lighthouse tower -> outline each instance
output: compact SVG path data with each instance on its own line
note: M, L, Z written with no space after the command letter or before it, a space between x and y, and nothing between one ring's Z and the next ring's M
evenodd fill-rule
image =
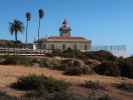
M63 37L70 37L71 35L71 28L70 28L66 19L64 19L64 20L61 27L59 28L60 36Z
M83 37L79 36L72 36L71 29L69 25L68 24L67 20L65 18L61 25L61 27L59 27L59 36L51 36L46 39L43 39L42 42L42 47L45 49L49 50L53 50L57 49L58 50L65 50L69 48L78 50L85 51L89 50L91 47L91 40L89 40Z

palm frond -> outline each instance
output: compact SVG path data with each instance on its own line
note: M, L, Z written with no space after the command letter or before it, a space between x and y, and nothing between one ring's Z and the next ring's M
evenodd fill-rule
M10 31L11 35L15 35L19 33L17 32L21 32L21 34L24 30L24 26L22 22L18 20L15 19L14 21L9 23L9 33Z
M39 18L43 18L44 16L44 11L41 9L40 8L38 12L39 14Z
M25 16L26 16L28 22L29 21L31 20L31 13L29 12L27 12Z
M11 21L9 24L9 31L11 34L12 36L14 32L14 25Z

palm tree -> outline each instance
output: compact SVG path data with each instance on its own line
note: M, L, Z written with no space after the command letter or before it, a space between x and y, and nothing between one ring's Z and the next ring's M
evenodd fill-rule
M15 36L15 40L17 43L18 39L18 32L22 32L21 33L24 31L24 26L22 22L18 20L15 19L14 21L9 23L9 30L12 36L13 35Z
M39 21L38 32L38 41L39 43L40 33L40 28L41 20L44 16L44 11L41 9L39 9L38 12L39 17Z
M29 12L28 11L25 15L27 23L26 24L26 37L25 41L26 45L28 41L27 32L28 34L28 29L29 21L31 21L31 13Z

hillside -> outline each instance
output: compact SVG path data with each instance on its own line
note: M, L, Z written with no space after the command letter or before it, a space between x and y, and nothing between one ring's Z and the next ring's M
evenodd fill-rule
M9 88L9 85L14 82L21 76L26 76L31 74L42 75L49 76L55 78L55 79L64 80L72 84L72 87L73 91L82 91L81 94L85 95L87 91L87 90L81 87L80 84L85 82L85 80L98 81L102 84L104 84L108 89L108 94L119 99L124 100L131 100L132 96L133 98L133 93L128 92L124 91L122 91L113 87L113 84L118 84L124 81L125 83L125 81L133 84L133 80L125 78L123 79L119 77L111 77L96 75L91 75L73 76L69 76L63 75L61 71L52 70L45 68L36 68L20 66L6 65L0 65L0 88L1 88L0 90L6 92L6 93L14 96L18 96L23 95L24 91L17 91Z
M45 100L41 98L45 98L47 100L89 100L130 100L133 96L133 57L124 58L120 57L120 58L113 55L109 52L104 51L90 52L83 52L72 50L67 50L62 52L60 51L55 51L45 54L45 56L17 56L19 55L11 56L7 55L3 56L0 56L0 100L4 96L4 100L18 100L21 96L22 100ZM51 90L54 91L51 94ZM29 98L31 94L31 99ZM56 91L61 90L62 91ZM40 97L40 99L37 98Z

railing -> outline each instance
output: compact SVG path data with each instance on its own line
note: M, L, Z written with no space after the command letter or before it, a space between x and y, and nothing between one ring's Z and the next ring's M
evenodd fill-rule
M28 49L20 48L0 48L0 55L14 55L27 56L45 56L46 53L51 52L48 50L44 50L40 49L36 50L30 49L26 48Z

